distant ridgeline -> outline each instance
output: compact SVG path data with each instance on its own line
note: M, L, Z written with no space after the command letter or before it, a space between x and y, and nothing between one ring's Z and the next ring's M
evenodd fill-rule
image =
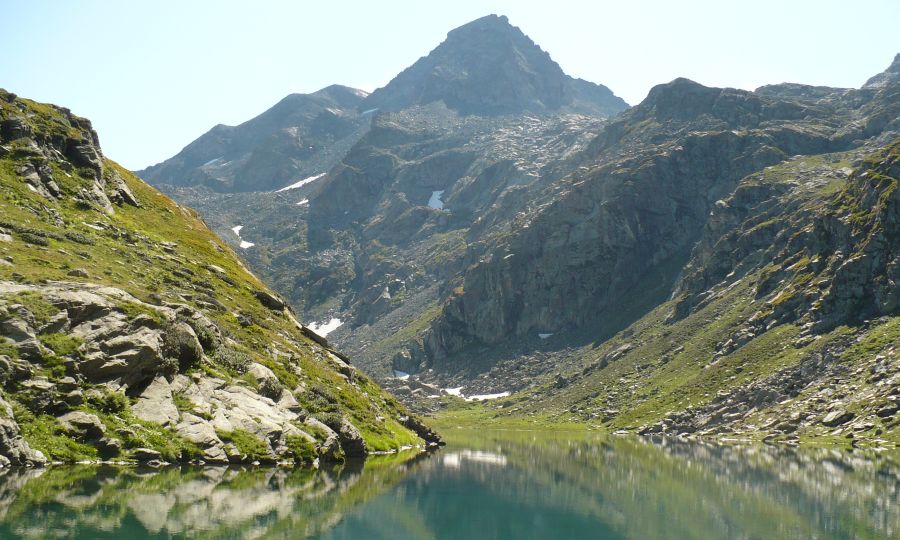
M173 158L138 173L200 213L265 281L297 307L303 319L329 325L329 339L414 408L428 412L443 403L428 396L491 397L502 412L592 422L614 430L800 440L806 436L896 442L898 309L897 148L900 130L900 58L857 90L780 83L750 91L706 87L684 78L654 87L643 102L631 108L605 87L568 77L552 59L504 17L488 16L451 31L443 43L372 94L332 86L309 96L292 96L240 127L216 127Z
M194 211L178 205L103 155L91 123L58 106L37 103L0 90L0 415L0 465L105 459L148 461L197 461L219 463L265 461L318 462L438 441L435 435L319 336L299 323L288 306L247 270L227 245L213 234Z

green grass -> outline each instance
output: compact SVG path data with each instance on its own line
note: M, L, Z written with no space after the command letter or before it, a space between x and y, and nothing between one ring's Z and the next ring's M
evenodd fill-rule
M315 460L318 456L315 443L302 436L288 436L286 439L286 444L290 450L296 462L301 463L310 463Z
M81 339L62 333L52 333L39 336L39 340L46 346L59 356L66 356L75 354L82 343Z
M40 451L50 460L55 461L71 462L98 459L98 451L91 446L76 441L66 434L57 420L52 416L45 414L36 415L17 404L13 404L15 417L20 427L21 434L33 449Z
M236 429L232 431L215 430L217 435L223 442L229 443L233 443L240 453L250 460L267 460L272 458L267 444L263 441L248 431L240 429Z
M10 299L21 304L34 316L35 320L38 324L45 324L55 315L61 310L44 300L39 293L27 291L16 294Z

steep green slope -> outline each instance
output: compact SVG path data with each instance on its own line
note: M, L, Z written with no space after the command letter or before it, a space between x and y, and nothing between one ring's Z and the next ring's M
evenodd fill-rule
M289 459L331 459L423 443L414 431L429 433L394 400L294 318L290 309L243 266L228 246L215 236L194 211L181 207L104 156L89 122L60 107L32 102L0 90L0 354L0 376L5 387L0 394L0 455L15 463L121 456L138 459L227 461Z

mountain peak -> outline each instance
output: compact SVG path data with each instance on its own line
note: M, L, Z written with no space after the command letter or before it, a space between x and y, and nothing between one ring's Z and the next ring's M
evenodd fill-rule
M610 115L627 108L627 104L603 86L575 80L568 76L553 59L504 16L487 15L450 31L445 41L427 55L402 72L385 86L372 93L360 107L395 110L442 101L450 108L464 114L494 115L527 112L549 112L567 109L571 111Z
M458 27L448 32L448 36L457 33L465 32L472 29L510 29L519 31L519 29L510 24L507 16L503 15L489 14Z

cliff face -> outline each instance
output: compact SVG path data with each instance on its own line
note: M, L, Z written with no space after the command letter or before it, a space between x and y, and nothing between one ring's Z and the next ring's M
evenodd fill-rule
M743 178L730 196L717 201L670 298L598 347L583 348L572 356L579 361L563 365L554 383L536 388L515 407L581 418L647 434L659 433L766 439L796 442L813 437L870 444L897 444L900 325L898 287L900 261L897 188L900 139L891 133L850 151L812 156L798 156Z
M289 307L263 285L207 227L195 212L176 204L103 156L90 122L56 106L32 102L3 91L0 95L0 208L0 409L0 461L21 464L115 457L140 460L203 460L209 462L336 459L421 441L416 432L430 438L429 432L318 336L297 322Z
M786 99L770 91L764 94L709 88L681 79L653 89L646 100L606 127L588 148L573 160L580 168L554 184L545 197L548 203L520 216L518 229L495 242L484 256L466 271L463 282L434 323L427 339L429 354L435 361L474 346L498 344L512 337L558 332L591 323L596 333L607 336L631 322L620 317L622 303L643 303L643 312L664 300L704 227L716 201L731 194L742 177L795 155L818 154L854 147L860 136L874 135L897 123L896 89L858 97L859 91L830 90L826 98ZM886 127L880 118L892 118Z

